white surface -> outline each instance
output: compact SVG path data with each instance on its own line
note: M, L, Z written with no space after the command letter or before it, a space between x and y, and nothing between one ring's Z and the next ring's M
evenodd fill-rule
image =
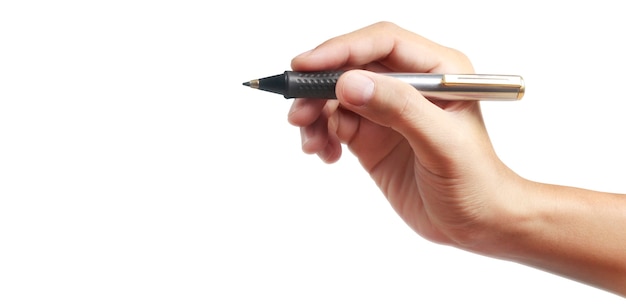
M622 30L626 27L620 6L609 1L552 4L548 2L462 1L371 1L360 2L318 1L313 3L276 1L128 1L5 1L0 4L0 307L457 307L542 307L575 305L583 307L624 307L623 298L521 265L495 260L427 242L408 230L348 152L338 164L327 165L300 152L299 132L285 121L290 102L276 95L243 88L242 81L288 70L290 59L327 39L381 20L389 20L438 42L464 51L472 60L478 73L521 74L528 85L523 102L483 103L485 118L498 154L518 173L534 180L625 193L624 102L621 75L626 69Z

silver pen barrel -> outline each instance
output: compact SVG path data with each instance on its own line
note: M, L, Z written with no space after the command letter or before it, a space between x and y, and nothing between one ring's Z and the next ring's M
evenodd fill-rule
M421 92L421 94L430 99L447 100L480 100L505 101L518 100L522 98L525 92L524 82L522 76L512 75L492 75L470 74L423 74L387 73L386 75L396 78L411 85Z

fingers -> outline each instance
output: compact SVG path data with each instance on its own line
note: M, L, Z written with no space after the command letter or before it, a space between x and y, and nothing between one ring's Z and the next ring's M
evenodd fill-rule
M310 124L305 126L300 127L302 147L303 152L308 154L312 154L317 153L321 151L325 148L327 144L329 139L328 122L328 117L321 115Z
M337 86L337 95L343 107L379 125L392 128L397 131L415 145L420 144L415 148L424 148L424 145L430 145L445 140L453 126L451 122L449 114L423 97L419 92L409 85L394 78L366 71L353 70L345 73L340 77Z
M295 99L288 116L288 121L292 124L300 127L302 147L303 152L310 154L317 154L324 162L331 163L337 161L340 157L342 152L341 143L335 131L334 125L330 122L333 115L338 106L337 101L330 101L311 99Z
M446 132L454 132L454 128L450 126L450 116L441 108L427 100L414 88L393 78L362 71L349 71L340 77L336 90L338 101L332 100L327 102L307 99L296 99L288 116L289 123L301 127L303 152L316 153L326 162L332 162L341 156L341 142L348 142L358 131L359 115L379 125L394 129L427 154L430 149L441 148L446 141ZM335 69L350 70L357 68L377 72L387 71L449 73L473 73L472 65L465 55L453 49L440 45L388 22L381 22L329 40L310 51L293 58L291 65L294 70L301 71L331 70ZM455 104L445 104L448 111L454 110ZM336 110L340 100L344 109Z
M441 148L443 142L449 139L450 132L454 132L453 127L450 123L450 117L439 107L430 102L411 86L394 78L366 71L353 70L345 73L339 79L336 90L339 100L332 100L328 101L312 99L296 99L291 108L288 117L290 123L301 128L302 151L309 154L317 154L324 161L329 163L338 160L341 154L341 142L346 142L352 138L359 128L357 115L377 124L397 131L406 138L414 145L426 153L437 147ZM346 110L337 110L339 101Z
M381 22L329 40L312 50L295 57L292 61L291 65L294 70L308 71L337 69L342 68L367 68L372 67L372 63L378 63L376 71L435 72L469 73L473 71L470 63L464 55L457 51L440 45L388 22Z
M305 126L309 125L318 118L324 107L327 100L298 98L299 99L295 99L288 114L288 122L295 126Z

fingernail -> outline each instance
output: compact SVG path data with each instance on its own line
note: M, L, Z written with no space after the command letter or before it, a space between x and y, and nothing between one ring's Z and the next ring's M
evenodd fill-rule
M294 100L294 102L290 108L290 110L288 112L288 116L290 116L296 112L301 109L301 105L299 104L297 104Z
M310 139L312 135L312 133L310 129L307 128L309 127L302 127L300 128L301 138L301 144L303 147L307 144Z
M343 81L344 82L343 91L344 97L347 102L353 105L358 106L364 105L366 103L372 98L374 91L375 86L374 81L370 78L361 73L357 72L349 72Z

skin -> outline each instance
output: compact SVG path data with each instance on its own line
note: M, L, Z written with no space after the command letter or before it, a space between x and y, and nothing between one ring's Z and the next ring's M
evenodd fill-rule
M301 129L302 148L305 153L316 154L327 164L341 159L343 144L355 155L396 211L413 230L430 241L453 246L487 256L513 261L564 276L626 297L626 196L534 182L520 177L503 163L495 153L484 124L478 102L445 102L429 101L413 88L393 78L380 75L374 72L474 73L471 63L463 53L438 44L389 22L380 22L353 32L330 39L317 47L294 58L291 63L293 70L309 71L340 69L349 71L341 76L336 87L337 100L295 99L288 116L289 122Z

